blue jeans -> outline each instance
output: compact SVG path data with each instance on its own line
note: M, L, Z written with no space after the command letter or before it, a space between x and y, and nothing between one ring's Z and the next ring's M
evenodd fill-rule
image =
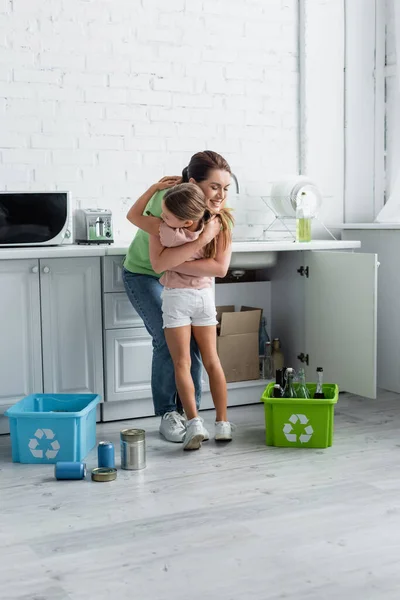
M180 402L177 393L173 363L166 342L163 329L162 312L162 302L161 295L163 288L158 279L153 276L132 273L123 268L123 280L127 294L132 305L144 322L145 326L153 341L152 375L151 384L155 415L161 416L167 412L175 411L180 408ZM199 409L201 396L202 365L201 357L196 343L192 335L191 344L191 372L195 388L196 405Z

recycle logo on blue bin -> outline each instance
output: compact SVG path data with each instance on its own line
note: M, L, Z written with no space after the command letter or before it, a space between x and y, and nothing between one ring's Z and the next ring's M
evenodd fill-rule
M34 435L34 438L31 438L28 445L31 453L35 458L43 458L45 457L50 460L55 458L59 452L60 446L59 442L55 438L55 433L50 429L44 429L37 429Z
M307 416L303 414L292 414L289 419L289 423L285 423L283 428L283 432L286 438L290 442L295 443L299 441L303 444L309 442L314 432L314 431L311 425L308 425L309 421ZM296 430L299 431L301 429L301 433L296 433L293 426L296 426ZM299 423L302 427L300 428L298 426Z

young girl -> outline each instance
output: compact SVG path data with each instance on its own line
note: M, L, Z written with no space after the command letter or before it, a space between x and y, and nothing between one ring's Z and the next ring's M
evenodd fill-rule
M160 282L164 287L162 304L164 333L174 366L177 389L187 418L186 431L183 443L184 450L197 450L207 435L196 408L194 386L190 371L190 342L192 331L199 348L204 365L209 377L211 393L216 411L215 436L216 441L230 441L232 437L232 428L227 419L227 391L225 378L216 349L216 312L212 288L213 278L206 275L195 277L168 270L161 277ZM186 183L175 186L167 191L162 201L162 218L142 214L149 200L147 192L135 203L130 212L130 220L137 226L150 234L150 258L156 272L160 254L158 246L160 241L163 248L180 246L197 240L201 234L206 223L211 220L215 221L216 236L204 247L197 248L190 260L215 257L219 242L225 248L230 245L233 220L229 210L222 208L218 214L212 215L206 205L204 193L196 184Z

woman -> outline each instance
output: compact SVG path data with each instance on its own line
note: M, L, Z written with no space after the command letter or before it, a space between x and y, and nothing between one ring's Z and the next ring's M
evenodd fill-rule
M210 220L197 240L178 247L164 248L159 241L154 250L153 260L154 270L151 264L149 254L149 236L145 231L139 230L130 246L124 263L123 276L124 284L131 303L143 320L147 330L153 339L152 382L152 392L155 414L161 416L160 433L170 442L183 442L185 435L185 420L178 412L176 384L173 364L164 335L163 327L161 294L164 288L159 281L160 273L167 270L195 277L224 277L229 267L232 246L225 247L219 246L215 258L205 258L194 261L190 260L193 254L202 246L206 246L216 235L219 229L218 220ZM160 218L162 212L161 203L166 190L182 181L194 183L199 186L205 195L207 205L212 212L219 212L224 205L231 178L231 171L227 162L217 152L205 151L194 155L180 177L165 177L147 192L151 198L144 212ZM196 405L200 406L202 366L199 351L193 336L191 342L191 373L195 387ZM205 441L209 437L205 431ZM130 221L130 210L127 217Z

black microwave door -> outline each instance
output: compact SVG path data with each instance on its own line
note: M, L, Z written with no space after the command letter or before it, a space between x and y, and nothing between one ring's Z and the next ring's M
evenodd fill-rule
M0 244L38 244L48 242L57 236L65 226L67 217L67 193L52 192L50 193L0 193Z

